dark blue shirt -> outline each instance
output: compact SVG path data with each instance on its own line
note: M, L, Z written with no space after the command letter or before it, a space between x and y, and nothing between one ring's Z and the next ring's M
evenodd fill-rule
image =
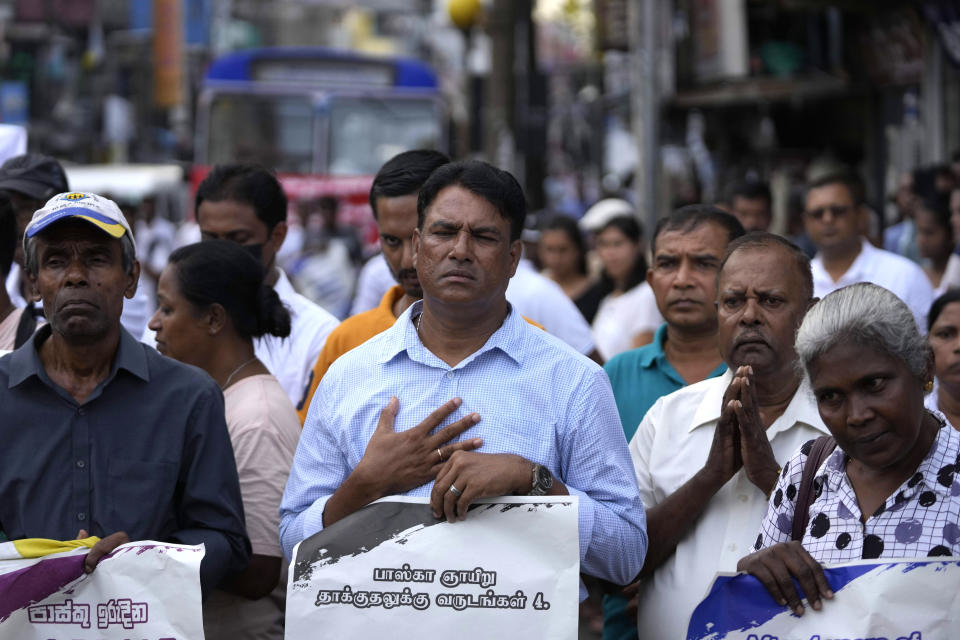
M164 357L123 331L110 373L82 405L49 378L36 351L52 332L48 324L18 350L0 359L0 528L11 540L36 537L64 540L75 538L80 528L100 537L124 530L132 540L154 540L207 546L200 572L204 593L221 582L225 576L243 569L250 558L235 460L225 421L223 395L214 381L201 370Z

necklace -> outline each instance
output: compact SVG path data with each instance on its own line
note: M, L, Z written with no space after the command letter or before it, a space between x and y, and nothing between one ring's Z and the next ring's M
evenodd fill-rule
M422 311L417 317L416 324L415 326L417 335L419 336L420 330L420 326L422 319L423 315Z
M258 358L254 356L237 367L228 377L224 385L221 386L221 390L225 390L230 384L234 376L242 370L246 366Z

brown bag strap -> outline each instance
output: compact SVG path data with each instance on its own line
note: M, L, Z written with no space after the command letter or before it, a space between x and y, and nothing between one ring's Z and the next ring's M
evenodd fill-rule
M816 472L836 447L836 440L831 436L821 436L814 441L804 465L798 493L792 528L792 540L801 542L809 520L809 508L814 500L813 483Z

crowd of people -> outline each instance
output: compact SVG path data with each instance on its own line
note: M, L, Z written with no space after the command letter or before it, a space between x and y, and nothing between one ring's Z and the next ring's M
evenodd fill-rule
M131 221L111 199L70 189L57 160L33 154L10 159L0 169L0 346L0 437L0 539L100 537L84 561L87 570L125 541L149 539L207 546L200 573L207 638L282 638L285 574L294 545L387 495L426 497L437 519L464 520L474 500L507 495L578 495L581 597L603 590L603 638L679 638L716 572L740 570L756 575L776 600L796 613L835 605L822 564L864 559L960 556L960 275L960 183L947 167L916 170L894 197L901 220L878 234L855 174L840 169L810 178L803 195L803 238L771 234L771 190L757 181L731 186L726 203L683 205L644 231L629 201L604 199L579 219L546 215L530 230L523 191L511 174L481 161L453 161L437 151L417 150L397 154L375 175L369 195L382 251L359 268L353 300L328 275L351 291L362 247L337 224L335 203L319 201L298 205L304 252L284 262L289 202L278 179L263 166L216 165L196 190L196 241L174 249L176 231L150 219Z

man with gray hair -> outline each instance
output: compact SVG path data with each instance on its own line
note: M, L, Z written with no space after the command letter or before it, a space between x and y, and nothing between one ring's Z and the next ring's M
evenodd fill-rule
M61 193L51 198L32 218L25 230L24 267L36 300L42 302L47 321L24 346L0 359L0 404L5 414L0 423L0 529L9 539L46 538L64 540L97 536L102 538L85 558L88 574L102 557L127 540L153 540L206 545L200 573L204 593L244 567L250 558L250 544L245 531L237 471L226 425L221 391L210 378L197 369L168 359L142 344L121 327L120 318L124 299L134 295L140 270L130 226L114 202L91 193Z
M799 249L779 236L757 231L730 242L717 276L717 341L728 370L723 376L696 383L659 399L645 416L629 445L647 514L650 548L639 580L638 636L642 638L685 638L689 618L717 571L734 571L740 557L752 547L759 522L786 459L803 443L826 432L812 397L797 374L793 338L813 298L809 260Z

